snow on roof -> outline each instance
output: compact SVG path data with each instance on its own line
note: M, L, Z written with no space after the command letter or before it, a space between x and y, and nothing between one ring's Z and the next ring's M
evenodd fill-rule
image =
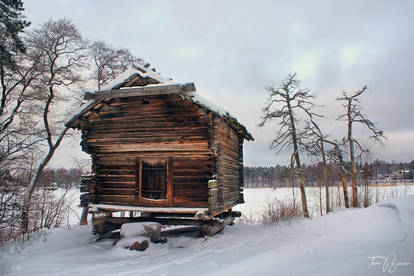
M90 108L94 106L95 102L96 102L95 99L90 99L92 100L88 100L81 104L79 107L74 110L65 118L64 123L65 121L65 126L69 126L72 121L76 118L80 116L85 111Z
M195 92L191 92L186 94L187 95L191 98L192 101L198 104L203 106L208 109L219 114L219 115L224 116L226 115L234 117L225 109L219 106L208 99L201 96L197 93Z
M190 93L185 93L184 96L188 96L193 102L204 108L216 113L220 116L226 119L227 123L238 130L243 132L244 134L246 139L249 140L255 140L252 136L243 125L237 120L235 116L234 116L225 109L216 104L212 102L208 99L201 96L197 93L193 92L188 92Z
M141 76L145 77L146 76L147 76L156 80L162 83L165 83L172 82L172 79L162 76L160 73L156 72L154 67L148 66L150 67L144 67L146 66L138 63L136 63L132 66L134 67L141 71L145 71L147 73L140 72Z
M147 77L151 78L159 82L160 83L168 83L172 82L172 80L168 78L162 76L160 73L156 72L154 68L150 66L146 67L145 66L138 63L129 66L124 72L119 75L109 83L103 86L102 86L100 90L109 90L124 82L133 76L137 74L144 78Z

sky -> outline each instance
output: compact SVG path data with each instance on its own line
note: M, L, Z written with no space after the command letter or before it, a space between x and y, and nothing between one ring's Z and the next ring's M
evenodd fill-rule
M361 89L366 84L369 90L360 98L366 116L385 132L387 139L382 145L368 142L369 131L356 128L359 138L370 151L370 160L379 159L390 161L414 161L414 91L412 87L414 56L414 1L383 0L347 1L227 1L186 1L182 0L170 1L42 0L25 0L25 13L34 27L50 19L69 18L78 26L85 39L105 41L116 47L129 49L134 55L149 62L162 74L179 82L194 82L198 93L225 108L252 132L255 142L245 142L244 153L244 165L259 166L288 165L291 153L284 151L277 154L268 148L277 128L276 123L271 123L262 128L258 127L267 96L265 86L276 85L290 73L297 72L302 86L311 89L312 94L316 95L315 102L324 106L317 111L325 116L320 121L322 129L333 139L339 139L346 135L346 124L335 119L345 111L335 99L344 91L350 93ZM71 166L73 162L87 157L80 149L78 138L67 140L51 162L53 167ZM316 158L304 157L305 162L315 162Z

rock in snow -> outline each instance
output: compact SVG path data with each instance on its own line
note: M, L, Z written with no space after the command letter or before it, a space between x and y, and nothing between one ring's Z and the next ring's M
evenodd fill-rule
M148 248L149 244L148 240L145 240L141 242L139 241L137 241L129 247L130 250L143 251L144 251Z

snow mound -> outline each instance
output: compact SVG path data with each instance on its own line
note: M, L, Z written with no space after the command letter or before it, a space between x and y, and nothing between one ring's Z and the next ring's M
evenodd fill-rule
M161 224L156 222L137 222L135 223L126 223L121 226L120 233L121 238L125 238L137 236L141 236L145 235L150 231L156 232L160 232L161 228Z

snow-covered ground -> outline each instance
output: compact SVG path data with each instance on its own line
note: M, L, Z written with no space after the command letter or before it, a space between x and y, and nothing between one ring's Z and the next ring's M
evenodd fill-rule
M206 239L180 236L171 238L164 244L150 244L149 248L143 252L126 250L120 246L113 246L111 241L95 242L89 226L55 229L16 252L1 251L0 275L182 275L386 275L390 273L397 275L414 275L414 194L403 197L389 200L368 208L360 209L339 210L329 215L308 220L303 219L271 225L251 224L238 224L226 227L223 233ZM251 189L245 191L247 204L259 208L267 200L259 195L260 193L270 196L269 200L273 200L272 189ZM275 190L276 199L281 199Z

